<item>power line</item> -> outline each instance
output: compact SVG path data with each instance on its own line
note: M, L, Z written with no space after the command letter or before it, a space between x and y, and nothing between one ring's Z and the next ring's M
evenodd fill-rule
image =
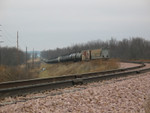
M7 45L14 45L15 47L16 43L15 40L15 36L11 35L6 29L3 25L2 27L3 31L2 29L3 32L2 32L5 38L3 38L5 41L6 39L9 44ZM26 46L27 45L22 42L20 42L23 47L24 45L24 49L26 47ZM12 38L11 39L14 39L12 40L10 40L10 38L11 36Z
M15 42L11 41L8 37L10 37L10 36L4 27L3 27L1 24L2 28L1 32L2 30L1 34L2 32L2 37L5 41L7 44L13 46L11 45L15 45ZM4 37L5 37L5 38L4 39Z
M5 36L7 35L3 33L2 35L2 39L6 41L4 42L8 42L9 44L7 45L15 45L15 43L9 40L7 36ZM4 37L5 37L5 38L4 39Z
M2 30L5 35L7 35L8 41L10 39L8 37L13 37L11 38L15 39L15 36L10 35L10 33L6 30L4 26L2 26ZM12 42L13 42L13 41L12 40Z
M11 34L12 33L8 32L6 25L0 25L0 28L2 28L1 32L2 30L2 37L5 41L5 45L6 43L11 46L16 46L16 36ZM25 37L22 41L22 38L20 37L24 37L20 35L22 34L18 35L20 36L19 40L20 39L19 41L20 45L21 48L25 50L26 46L28 46L27 42L29 42L25 40L27 39ZM16 34L16 33L15 32L15 34ZM19 50L19 47L18 48Z

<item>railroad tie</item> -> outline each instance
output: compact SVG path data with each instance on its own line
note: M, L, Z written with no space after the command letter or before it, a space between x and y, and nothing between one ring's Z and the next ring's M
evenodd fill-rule
M82 85L83 83L83 79L79 78L75 79L72 81L73 85Z

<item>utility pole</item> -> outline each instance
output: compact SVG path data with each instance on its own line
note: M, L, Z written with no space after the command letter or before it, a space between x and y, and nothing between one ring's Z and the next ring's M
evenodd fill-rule
M27 46L26 49L26 70L28 70L27 58Z
M34 68L34 49L33 47L32 59L32 68Z
M19 40L18 42L19 37L18 30L17 33L17 65L19 65Z
M1 48L0 53L0 65L2 65L2 59L3 61L2 56L2 49L0 45L0 50ZM5 41L0 41L0 43L3 43Z
M17 33L17 51L19 47L19 45L18 41L19 37L18 30Z
M2 65L2 49L0 45L0 65ZM3 43L5 41L0 41L0 43ZM3 36L1 35L0 35L1 38ZM0 26L2 26L1 24ZM2 31L1 29L0 31Z

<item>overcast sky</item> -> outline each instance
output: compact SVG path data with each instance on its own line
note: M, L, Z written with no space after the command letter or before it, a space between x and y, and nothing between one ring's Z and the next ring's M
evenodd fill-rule
M82 43L89 42L87 41L95 40L99 39L104 41L108 40L112 37L120 40L124 38L138 37L142 37L146 39L150 39L150 0L0 0L0 26L0 31L0 36L1 34L0 40L3 40L5 42L0 44L2 46L16 46L16 32L19 31L19 45L20 49L25 50L26 45L31 51L34 47L36 51L37 50L52 49L59 47L59 48L69 46L73 44Z

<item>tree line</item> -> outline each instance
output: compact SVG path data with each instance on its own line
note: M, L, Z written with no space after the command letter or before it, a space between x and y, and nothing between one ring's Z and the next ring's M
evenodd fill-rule
M26 59L26 53L21 50L16 49L18 48L12 47L1 47L0 50L0 65L14 66L19 65L25 63ZM29 53L28 55L27 53L27 59L31 58L30 57Z
M99 40L91 41L87 43L83 44L78 44L68 47L61 48L57 48L53 50L49 49L50 50L43 50L41 53L41 57L45 59L52 59L61 56L68 55L72 53L82 52L80 51L84 50L104 48L108 48L110 53L110 57L113 58L117 58L126 60L129 59L150 59L150 41L139 37L134 37L136 38L124 39L120 41L119 41L113 38L111 40L107 41L103 41Z

